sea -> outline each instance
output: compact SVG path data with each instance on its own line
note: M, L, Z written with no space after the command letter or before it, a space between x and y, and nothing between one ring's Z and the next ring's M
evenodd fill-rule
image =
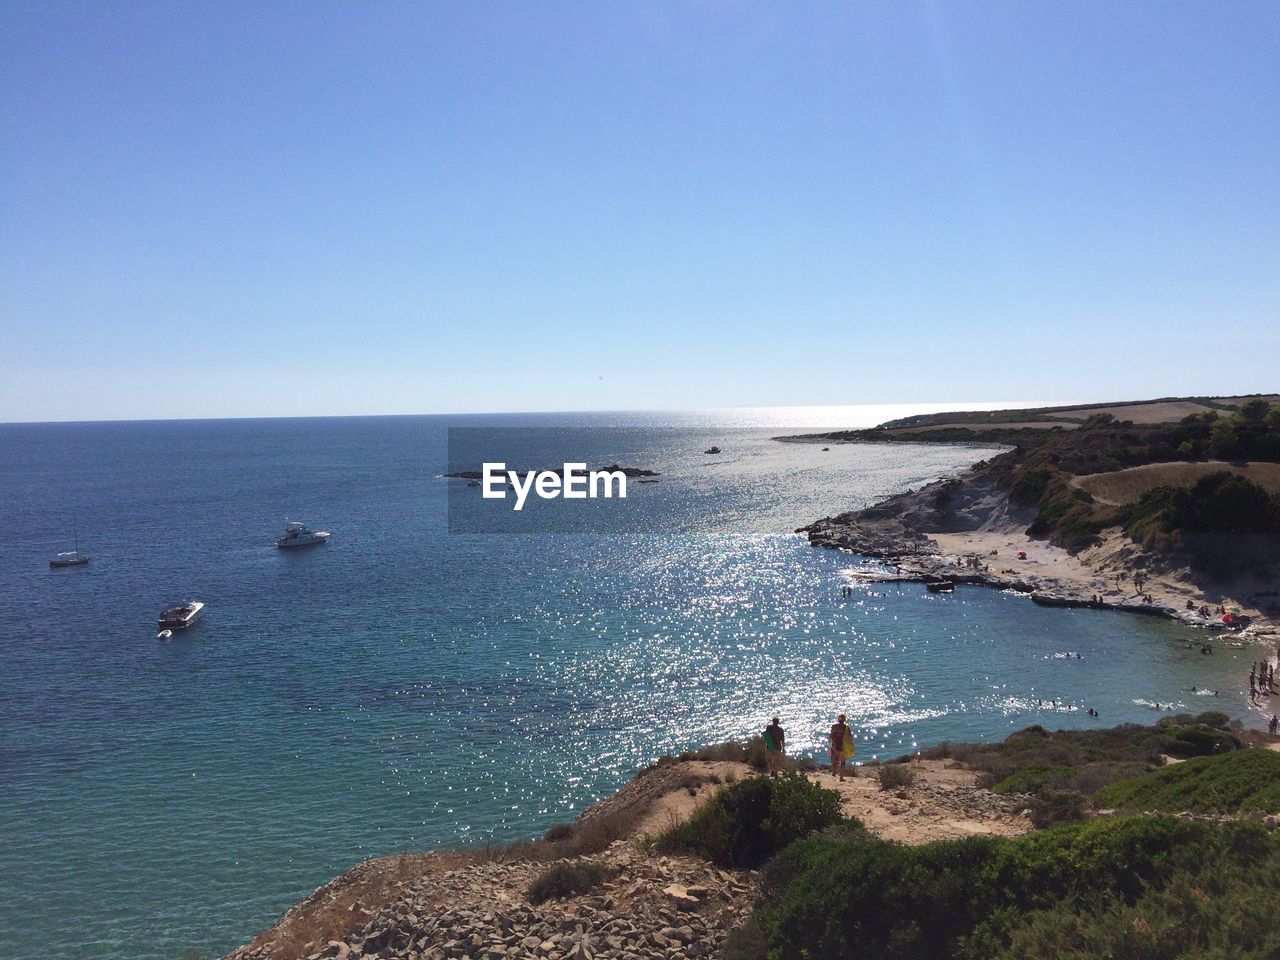
M899 755L946 740L996 740L1031 724L1067 728L1151 722L1172 711L1219 710L1256 724L1240 688L1253 651L1225 646L1204 657L1190 628L1135 615L1035 607L1023 596L973 586L936 596L917 584L861 584L856 575L877 565L858 556L811 548L796 527L953 473L999 451L967 446L780 443L772 437L804 430L867 426L912 408L856 407L625 413L0 424L0 942L29 957L117 959L218 956L251 938L312 890L366 857L535 837L610 793L659 756L756 733L777 713L792 751L821 758L825 731L839 711L849 714L861 760ZM564 458L656 470L656 483L630 485L628 501L578 501L594 513L587 529L491 529L471 516L481 493L466 480L447 479L451 433L474 453L491 430L513 462L542 467ZM158 612L186 599L207 604L194 628L157 641ZM328 544L289 552L274 547L286 518L331 532ZM84 567L50 570L48 558L76 543L94 559Z

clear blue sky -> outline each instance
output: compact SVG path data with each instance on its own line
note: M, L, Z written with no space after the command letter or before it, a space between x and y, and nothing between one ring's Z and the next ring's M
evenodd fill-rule
M1090 400L1277 390L1280 374L1280 3L943 3L27 2L0 3L0 420L632 408L1046 398Z

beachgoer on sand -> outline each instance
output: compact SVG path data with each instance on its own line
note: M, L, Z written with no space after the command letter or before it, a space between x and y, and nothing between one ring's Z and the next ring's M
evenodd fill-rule
M855 749L852 736L852 731L845 721L847 717L843 713L838 716L837 722L831 726L829 751L832 775L838 777L841 782L845 779L845 762L854 755Z
M772 778L777 779L785 751L785 733L781 726L779 717L775 716L763 732L763 738L766 749L766 762L769 773Z

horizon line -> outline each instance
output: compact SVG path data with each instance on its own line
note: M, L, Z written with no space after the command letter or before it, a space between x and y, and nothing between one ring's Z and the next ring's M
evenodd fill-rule
M1161 397L1152 399L1097 401L965 400L961 401L907 401L840 403L770 404L706 407L678 407L592 408L546 410L489 410L442 412L334 414L265 414L259 415L69 419L65 420L43 419L0 421L0 427L38 425L74 425L97 424L210 422L276 420L363 419L402 417L449 417L608 414L706 413L751 410L853 408L880 407L916 407L936 404L940 407L958 407L953 410L941 410L937 412L968 412L959 405L971 404L974 411L993 411L1001 409L1031 409L1043 407L1143 403L1182 398Z

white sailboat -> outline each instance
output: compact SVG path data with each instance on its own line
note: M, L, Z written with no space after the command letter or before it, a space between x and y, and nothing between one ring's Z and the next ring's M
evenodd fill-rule
M50 568L72 567L86 564L91 560L91 556L80 552L78 544L78 532L74 532L75 547L74 551L65 551L57 553L49 562Z

